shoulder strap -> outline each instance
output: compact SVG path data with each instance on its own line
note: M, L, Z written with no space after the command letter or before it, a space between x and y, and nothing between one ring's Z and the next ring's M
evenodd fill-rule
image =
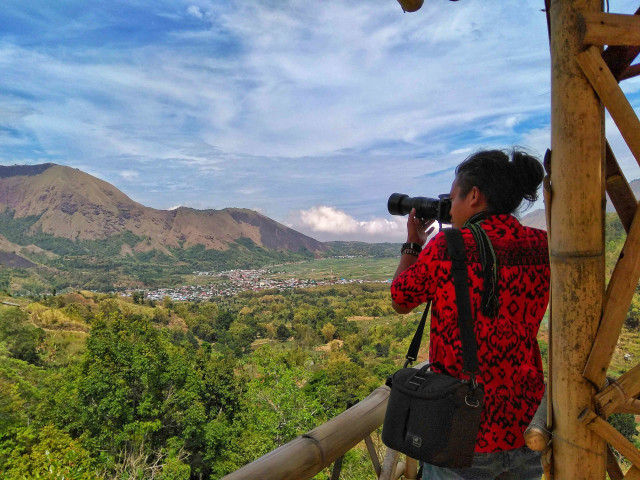
M460 230L452 228L443 229L447 242L448 248L452 263L451 273L453 278L456 295L456 301L458 313L458 323L461 337L463 360L463 368L466 373L473 373L478 372L477 347L471 312L471 306L469 292L469 284L466 263L466 252L462 235Z
M463 358L463 368L465 372L470 373L478 372L477 351L477 345L473 325L469 292L469 285L466 264L466 252L463 239L460 230L452 228L443 229L452 263L452 275L455 287L458 316L458 322L461 338ZM412 340L406 356L405 368L417 359L427 317L431 302L429 301L426 306L418 327Z
M429 300L425 307L423 314L418 327L411 342L410 346L406 355L406 360L404 366L406 368L417 359L418 354L422 338L428 312L430 307L431 301Z

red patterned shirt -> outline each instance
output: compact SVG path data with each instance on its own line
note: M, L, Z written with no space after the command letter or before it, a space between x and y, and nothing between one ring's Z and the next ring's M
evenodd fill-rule
M468 228L461 229L467 254L471 307L478 347L478 359L482 382L485 387L485 404L475 452L493 452L518 448L524 445L523 434L538 406L544 391L542 362L537 339L538 328L549 301L550 272L546 231L523 226L512 215L495 215L487 218L481 224L491 240L497 258L499 306L498 318L486 318L480 310L483 280L479 254L474 238ZM391 285L392 299L401 306L413 308L431 299L432 305L429 356L432 363L439 363L451 375L462 378L462 357L454 286L450 275L451 265L444 233L440 232L427 244L414 265L403 272Z

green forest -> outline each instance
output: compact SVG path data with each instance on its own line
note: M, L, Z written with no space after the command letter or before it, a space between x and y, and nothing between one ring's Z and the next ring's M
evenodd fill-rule
M356 283L291 290L248 292L204 302L147 301L140 294L129 297L85 290L69 291L64 294L23 297L6 290L0 297L0 477L11 480L36 479L217 479L340 414L384 383L385 377L400 367L421 312L400 316L391 309L387 283ZM635 365L640 355L637 339L640 326L640 303L634 298L609 374L617 376ZM365 446L361 444L345 456L341 479L362 480L375 478ZM611 219L607 229L607 267L610 271L624 241L624 230ZM638 442L633 416L618 416L611 420L631 441ZM548 334L546 318L539 333L539 343L546 358ZM420 357L424 359L429 343L425 337ZM326 480L331 475L328 469L315 477ZM382 452L379 431L373 439Z
M415 326L416 315L399 316L391 312L386 284L357 284L279 292L244 293L230 299L201 303L175 303L168 299L155 305L133 303L133 299L84 291L50 297L35 302L22 298L5 297L0 309L0 471L2 478L74 478L163 479L218 478L333 417L380 386L401 361ZM355 450L345 459L345 478L368 478L372 468L361 458L366 452Z

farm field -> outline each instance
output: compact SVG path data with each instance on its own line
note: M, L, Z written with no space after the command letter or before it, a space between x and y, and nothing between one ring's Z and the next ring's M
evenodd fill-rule
M384 281L392 278L398 263L398 258L381 258L357 257L355 258L330 258L318 259L276 266L269 268L275 278L297 277L306 278L317 281L322 280L335 279L375 281Z

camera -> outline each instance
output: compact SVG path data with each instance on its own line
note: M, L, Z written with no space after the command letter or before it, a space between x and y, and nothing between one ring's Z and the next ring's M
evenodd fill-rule
M437 220L440 225L451 223L451 214L450 216L451 201L448 194L440 194L437 199L425 197L411 197L405 194L398 193L394 193L389 197L387 206L390 214L395 215L408 215L414 207L416 210L416 217L426 221L431 220Z

